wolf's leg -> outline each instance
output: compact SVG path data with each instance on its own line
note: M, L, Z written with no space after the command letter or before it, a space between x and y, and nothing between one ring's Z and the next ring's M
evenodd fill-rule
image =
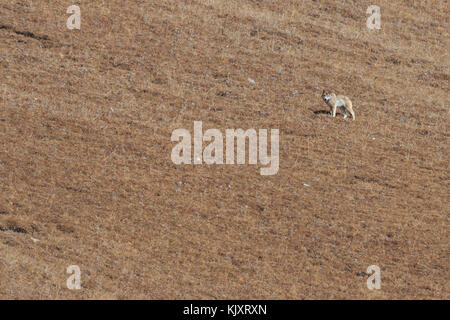
M350 101L347 106L347 108L349 111L349 112L352 116L352 120L355 120L355 114L352 107L352 103Z
M341 109L342 112L345 120L347 117L346 109L345 106L342 106Z
M336 115L336 111L337 105L338 104L334 103L332 109L332 117L335 117Z

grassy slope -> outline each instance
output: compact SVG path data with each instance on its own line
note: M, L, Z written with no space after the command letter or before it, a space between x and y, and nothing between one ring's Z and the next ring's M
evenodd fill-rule
M449 134L449 24L444 1L377 1L382 11L382 30L372 32L365 27L367 1L233 1L128 1L126 6L118 0L82 2L82 32L66 30L67 1L41 1L32 5L6 0L0 6L0 195L0 298L449 298L448 270ZM204 128L280 128L280 170L276 176L263 177L256 166L175 166L170 159L172 130L182 127L192 130L193 120L202 120ZM319 112L327 109L319 97L323 87L351 96L358 120L353 122ZM81 266L83 290L76 292L65 289L66 269L71 263ZM365 270L373 263L382 267L382 291L367 291Z

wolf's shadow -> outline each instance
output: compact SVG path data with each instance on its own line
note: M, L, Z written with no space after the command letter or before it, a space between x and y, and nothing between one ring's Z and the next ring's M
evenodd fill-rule
M330 114L330 111L328 110L318 110L314 111L314 114Z

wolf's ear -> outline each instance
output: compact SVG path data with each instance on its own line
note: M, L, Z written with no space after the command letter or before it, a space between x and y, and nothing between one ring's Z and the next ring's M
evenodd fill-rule
M325 90L323 88L322 95L326 94L325 93Z

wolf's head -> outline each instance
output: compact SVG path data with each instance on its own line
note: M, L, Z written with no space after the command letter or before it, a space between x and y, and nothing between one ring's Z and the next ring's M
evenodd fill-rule
M331 97L329 92L324 90L323 91L321 96L324 101L328 101Z

